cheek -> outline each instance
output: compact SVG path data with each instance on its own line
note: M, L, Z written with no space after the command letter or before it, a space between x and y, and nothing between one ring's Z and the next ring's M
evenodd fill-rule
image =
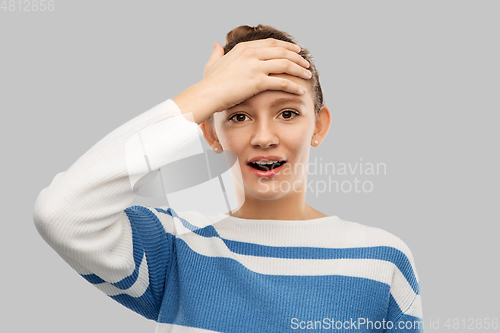
M287 146L298 154L301 155L307 155L309 151L314 130L313 121L308 119L300 126L295 126L288 131L284 137L287 143Z
M222 121L214 119L214 130L219 142L225 147L228 146L228 145L231 140L232 132L223 125Z
M309 152L310 138L309 130L304 128L298 128L288 133L284 133L285 135L281 139L281 144L285 147L287 151L294 155L297 160L301 160L306 156L307 156Z
M227 129L222 128L217 130L217 133L219 140L225 149L230 150L236 153L240 150L246 145L248 145L250 138L245 132L240 130L234 129Z
M308 115L303 115L301 119L292 126L286 127L284 129L286 132L286 138L290 137L296 140L309 140L314 132L315 126L315 119Z

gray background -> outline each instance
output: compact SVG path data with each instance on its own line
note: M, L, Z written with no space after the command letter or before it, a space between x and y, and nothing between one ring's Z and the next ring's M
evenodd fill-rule
M267 24L288 32L314 54L327 104L333 116L330 132L319 148L312 148L311 157L334 163L378 162L387 164L387 174L357 177L374 183L372 193L324 192L320 197L308 192L308 203L324 213L387 230L403 239L412 250L420 279L426 331L438 319L440 331L457 331L444 326L447 318L470 319L499 318L498 252L498 215L494 206L499 200L498 116L499 106L499 3L495 1L277 1L174 3L170 1L92 1L55 1L54 12L0 11L0 108L2 112L2 173L5 185L2 200L4 228L0 236L3 267L1 276L3 313L0 328L1 332L154 332L155 323L145 319L110 299L74 272L40 237L32 222L33 206L38 194L57 173L65 170L96 142L123 123L198 82L215 41L225 44L225 34L240 24ZM311 176L309 180L322 180L321 176Z

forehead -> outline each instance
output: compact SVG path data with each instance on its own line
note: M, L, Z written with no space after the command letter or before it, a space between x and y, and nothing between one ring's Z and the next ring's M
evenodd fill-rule
M249 108L266 107L271 108L286 104L294 104L301 105L306 108L314 108L314 95L312 89L312 84L310 80L306 80L298 77L286 74L270 74L270 76L284 78L307 88L307 93L304 95L299 95L279 90L270 90L264 91L232 107L227 110L230 111L241 107Z

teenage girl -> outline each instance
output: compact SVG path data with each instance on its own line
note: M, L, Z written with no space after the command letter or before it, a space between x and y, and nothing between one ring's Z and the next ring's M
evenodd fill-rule
M75 162L67 171L57 174L50 185L41 192L35 204L34 221L39 233L56 252L84 278L116 301L147 318L158 322L156 332L290 332L300 329L334 329L370 332L422 332L422 312L418 278L410 250L402 240L386 231L324 214L306 203L307 166L310 149L321 144L329 129L331 118L329 110L324 104L319 77L309 52L298 46L291 36L272 27L260 25L256 27L241 26L228 33L225 46L216 43L205 67L203 79L178 95L137 116L108 134ZM239 208L226 213L207 215L195 211L181 212L172 207L130 206L136 197L135 188L148 180L152 172L181 157L184 150L201 132L216 154L226 150L237 155L237 162L231 172L240 176L234 178Z

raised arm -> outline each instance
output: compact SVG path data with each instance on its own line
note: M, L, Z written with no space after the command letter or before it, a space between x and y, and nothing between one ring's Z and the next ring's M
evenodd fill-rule
M187 121L172 100L167 100L124 124L107 135L76 161L67 171L57 174L49 186L40 192L34 207L34 222L40 234L49 245L81 275L111 297L151 320L156 317L163 292L163 285L169 253L169 236L174 230L168 230L170 217L144 207L129 207L136 197L132 189L138 181L147 177L151 172L176 159L183 148L193 140L199 140L199 127L194 123Z
M221 54L222 48L217 42L206 67L203 80L185 90L179 96L161 103L120 126L95 144L67 170L56 175L49 186L41 191L35 203L33 218L37 229L46 242L83 277L105 293L127 307L150 319L156 319L161 306L168 269L174 258L171 239L175 234L172 212L139 206L129 207L136 197L133 189L146 182L161 167L180 158L183 150L195 140L199 140L201 131L198 125L212 114L237 104L264 90L278 89L297 93L300 87L290 80L269 76L274 73L285 73L306 77L305 70L307 63L297 53L299 49L293 44L269 39L242 43L226 55Z

